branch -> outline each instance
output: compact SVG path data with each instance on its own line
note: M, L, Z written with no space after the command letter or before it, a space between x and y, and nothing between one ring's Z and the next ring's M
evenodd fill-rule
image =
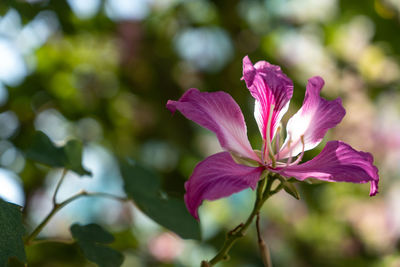
M61 177L56 186L55 193L54 191L52 199L53 205L54 207L56 204L56 196L63 181L68 171L68 170L64 168L62 172L62 173Z
M38 235L47 224L54 215L61 209L73 201L78 199L82 197L102 197L109 198L114 200L123 202L130 201L128 198L125 198L118 196L106 193L98 192L91 192L81 191L60 203L54 203L53 208L50 212L43 220L33 231L27 238L25 241L25 245L31 245L36 236Z

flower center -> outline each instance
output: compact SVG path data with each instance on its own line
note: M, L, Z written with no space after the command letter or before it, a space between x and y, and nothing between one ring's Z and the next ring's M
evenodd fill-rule
M304 135L300 136L300 140L302 144L302 151L293 162L293 158L291 146L293 142L290 135L289 137L288 148L290 152L289 157L281 160L279 154L281 143L282 127L283 126L279 125L274 139L272 141L269 134L267 134L267 137L263 144L262 151L261 156L262 154L262 162L264 166L274 168L278 167L279 168L285 168L289 166L299 164L303 157L305 148ZM270 127L271 121L270 123L271 114L269 120L268 119L267 133L269 133ZM274 153L273 147L275 147L275 151ZM274 109L271 107L271 111Z

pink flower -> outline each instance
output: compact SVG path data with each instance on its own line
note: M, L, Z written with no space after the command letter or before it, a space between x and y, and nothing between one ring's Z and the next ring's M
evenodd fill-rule
M286 112L293 92L293 83L281 70L279 66L272 65L265 61L260 61L253 65L247 55L243 60L243 78L251 94L255 99L255 109L254 113L263 141L263 146L260 154L253 150L248 140L246 125L240 108L230 95L224 92L203 93L195 89L190 89L177 101L168 100L167 107L173 114L177 109L187 118L214 132L225 152L215 154L205 159L196 166L190 178L185 184L185 203L190 213L198 220L198 208L204 199L213 200L225 197L250 187L254 190L261 175L265 170L276 173L288 178L293 177L298 180L302 181L308 178L313 178L324 181L362 183L371 182L370 196L377 194L379 178L377 169L373 164L373 158L371 154L355 150L349 145L340 141L329 141L319 155L307 162L300 164L304 151L312 149L319 144L329 129L334 127L341 121L345 114L340 98L332 101L326 100L319 95L324 83L323 79L317 76L309 79L303 104L299 111L290 118L286 128L287 133L284 143L279 149L280 139L280 120ZM249 166L237 164L231 156L243 158L249 161L254 161L257 165Z

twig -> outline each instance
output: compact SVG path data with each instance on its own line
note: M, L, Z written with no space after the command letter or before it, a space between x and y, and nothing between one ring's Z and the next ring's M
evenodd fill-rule
M73 201L79 198L84 197L104 197L116 200L117 201L131 201L127 198L125 198L106 193L96 192L90 192L82 191L59 203L55 203L52 210L50 212L43 220L33 231L27 238L25 241L25 245L31 245L34 239L42 230L47 224L54 215L61 209Z
M55 204L56 206L56 197L60 187L68 171L65 167L62 172L62 173L61 177L56 186L56 188L53 194L52 201L54 206Z

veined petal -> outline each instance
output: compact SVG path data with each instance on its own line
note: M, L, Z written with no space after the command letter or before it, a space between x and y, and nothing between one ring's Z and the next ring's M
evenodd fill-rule
M280 66L273 65L265 61L260 61L253 65L248 56L243 58L243 78L251 94L255 99L255 108L254 115L263 139L267 141L267 135L268 121L270 114L271 106L274 105L272 112L270 126L270 140L272 140L276 130L282 117L287 111L293 92L293 83L281 70Z
M230 95L224 92L214 92L210 93L206 92L201 92L196 89L190 89L177 101L168 100L166 107L172 112L178 110L187 118L216 133L218 139L222 147L227 150L237 153L242 156L258 161L260 160L253 150L248 140L247 134L247 130L243 115L239 106Z
M370 196L375 195L378 191L378 181L379 183L378 169L373 164L373 158L371 154L355 150L349 145L340 141L329 141L319 155L309 161L302 164L290 166L278 169L270 170L287 177L293 177L301 181L311 177L319 180L337 182L343 182L362 183L371 182L370 191Z
M234 162L231 156L228 152L222 152L213 155L200 162L195 168L189 180L185 184L186 193L184 199L189 212L198 220L198 208L205 199L210 200L214 200L232 195L232 194L250 187L254 190L263 171L263 167L250 167L238 164Z
M324 84L324 80L321 77L317 76L309 79L303 104L299 111L289 119L287 126L287 136L285 141L279 154L279 158L285 158L298 155L300 152L312 149L319 144L329 129L334 127L341 121L345 114L340 98L332 101L325 100L324 98L320 97L320 92ZM301 140L302 135L304 143Z

